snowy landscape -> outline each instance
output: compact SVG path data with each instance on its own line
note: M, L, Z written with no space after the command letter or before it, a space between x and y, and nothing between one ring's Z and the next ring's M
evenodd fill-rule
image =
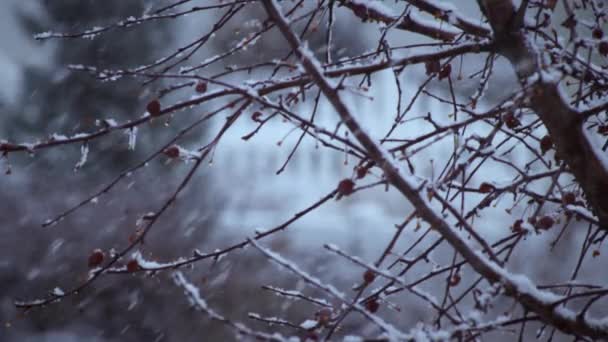
M335 0L276 1L206 0L23 2L10 0L0 4L0 172L0 324L0 341L187 341L260 340L287 341L602 340L608 338L605 238L608 234L608 163L605 140L608 133L608 39L604 38L608 7L602 0L458 1L413 0L393 1Z

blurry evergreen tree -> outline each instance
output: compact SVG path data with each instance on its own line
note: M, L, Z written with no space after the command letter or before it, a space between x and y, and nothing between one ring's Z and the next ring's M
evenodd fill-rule
M137 215L157 208L145 206L164 199L180 176L173 174L180 167L153 160L147 168L133 176L133 186L123 186L100 198L99 204L85 208L50 229L40 229L41 220L58 213L105 185L114 175L141 160L175 133L188 114L175 117L168 127L160 119L145 128L151 131L139 135L135 151L127 149L127 137L115 132L113 137L91 142L89 160L81 172L73 173L71 167L79 160L76 145L36 152L36 158L27 163L27 154L11 155L16 160L11 191L0 192L0 201L6 203L0 210L0 219L20 224L16 227L0 227L0 260L11 260L10 266L0 263L0 291L7 295L0 302L0 317L5 317L11 328L0 331L0 340L21 340L26 336L37 338L50 331L71 332L76 340L97 338L102 341L155 341L230 340L233 333L188 307L186 299L179 289L169 284L168 274L114 278L109 276L70 300L22 315L13 308L12 301L16 296L29 298L55 286L68 288L81 282L86 275L87 253L96 248L122 247L131 233ZM119 122L136 118L143 114L145 105L156 93L155 85L142 86L143 79L124 78L115 82L101 82L87 73L70 71L66 65L77 64L113 69L138 66L155 61L170 50L175 28L170 22L156 21L152 24L111 31L96 39L55 39L43 42L55 48L46 68L28 67L25 72L22 96L13 109L10 127L5 127L1 137L20 142L36 140L45 134L55 133L68 135L95 130L95 120L111 118ZM296 322L312 317L315 309L305 310L288 306L271 294L259 295L257 285L268 284L268 278L279 287L290 287L290 278L275 280L277 270L262 257L235 258L231 256L219 262L201 263L193 272L210 303L223 314L240 320L246 317L247 304L272 312L283 311ZM217 200L208 198L212 185L203 184L205 191L191 191L155 228L142 250L155 254L150 258L164 260L186 255L195 247L218 246L211 241L216 218L212 212ZM29 35L50 30L54 32L81 32L96 26L105 26L131 16L137 17L148 10L146 6L159 3L145 0L72 0L66 1L40 0L42 13L21 15L21 21ZM228 59L229 63L249 64L262 54L285 55L271 39L253 48L244 60ZM364 50L366 45L346 28L341 26L334 51L336 57L344 46ZM206 54L224 50L234 42L235 35L215 38ZM241 27L248 15L229 23L235 27L224 31L241 35L247 34ZM319 54L323 54L324 39L317 39L311 43ZM279 250L289 250L289 241L284 241ZM195 133L185 139L199 139L202 135ZM22 175L26 176L22 184L15 180ZM22 196L21 200L10 201L11 196ZM2 332L11 333L3 339ZM60 181L48 184L49 179Z
M40 228L40 223L49 215L56 215L106 184L117 174L143 159L179 129L179 125L166 125L161 121L150 124L148 134L138 135L135 151L128 150L127 136L116 133L109 139L91 142L86 170L74 173L72 167L78 158L73 146L38 152L28 168L16 167L12 175L2 175L0 198L0 221L20 223L15 226L0 226L0 260L11 260L0 264L0 291L4 294L0 304L0 316L7 328L0 330L0 340L21 340L26 336L64 330L75 334L76 339L97 337L101 340L152 340L164 336L170 340L182 339L201 317L187 312L175 315L168 312L175 302L183 300L183 294L171 286L157 286L170 281L165 277L150 281L147 277L133 277L117 285L112 279L101 282L83 296L43 310L35 310L23 315L13 309L12 300L20 296L29 296L45 288L56 286L70 287L82 281L86 275L87 253L98 247L108 250L125 244L138 215L153 208L145 207L137 198L157 196L160 201L173 189L174 183L165 180L168 173L179 172L179 166L154 161L131 181L136 184L114 188L115 194L104 196L92 210L82 210L49 230ZM124 30L112 30L99 39L71 39L47 41L42 43L54 45L48 67L25 67L22 96L6 115L12 115L9 127L0 127L3 138L21 142L36 140L45 134L71 135L97 129L96 120L111 118L122 122L140 117L145 111L145 105L155 94L154 86L142 86L142 79L124 78L115 82L102 82L87 73L68 70L68 64L81 64L110 69L126 68L152 62L162 56L176 31L168 22L156 22ZM106 26L131 16L142 16L152 2L144 0L87 0L65 1L45 0L40 3L41 13L20 12L20 20L26 32L32 35L43 31L66 32L81 32L96 26ZM156 227L147 249L159 259L174 258L200 246L210 232L213 217L208 214L211 201L204 198L204 194L196 193L191 205L181 206ZM42 208L19 198L35 198L44 204ZM22 165L27 156L15 156L16 164ZM48 179L62 179L49 185ZM59 177L61 173L73 173L67 177Z
M166 51L162 49L163 42L170 42L173 34L167 22L156 22L151 25L142 25L126 30L112 30L104 34L103 39L71 39L47 41L42 44L54 44L55 49L48 68L27 67L25 71L25 91L17 107L21 111L15 115L8 138L39 136L42 132L68 135L95 129L96 119L113 118L119 122L139 117L144 111L144 105L152 95L154 89L143 87L139 79L125 78L115 82L101 82L87 73L70 71L67 66L71 64L81 64L106 69L126 68L147 62L152 62ZM26 30L32 35L50 29L56 32L81 32L96 26L106 26L130 16L139 16L147 10L145 0L129 1L112 0L101 3L94 0L72 1L55 1L45 0L43 4L43 12L40 16L22 15L21 20ZM94 141L91 151L112 149L112 153L95 153L95 167L123 168L134 158L151 150L139 147L134 154L126 148L126 137L123 144L116 144L114 140L99 144ZM151 128L158 130L162 125L158 124ZM144 142L137 147L151 146ZM51 154L49 159L55 160L56 164L56 156Z

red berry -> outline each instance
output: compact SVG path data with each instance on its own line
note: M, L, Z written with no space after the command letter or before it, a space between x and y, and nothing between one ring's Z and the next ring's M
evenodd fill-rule
M540 144L541 151L543 155L549 150L553 147L553 143L551 137L548 135L546 135L541 139Z
M577 24L577 21L574 15L575 14L572 14L566 18L561 24L561 26L571 30L575 28Z
M546 229L550 229L555 223L555 221L552 217L548 216L544 216L538 220L538 225L537 223L538 228L548 230Z
M126 267L128 272L135 272L139 270L140 268L139 264L136 259L135 261L134 259L128 262Z
M576 201L576 195L572 192L565 192L562 197L562 201L565 205L574 204Z
M377 300L378 299L372 299L365 302L365 307L369 312L374 313L379 309L379 304Z
M479 190L482 193L490 193L494 191L495 189L493 185L486 182L484 182L480 185Z
M363 275L364 282L367 284L368 284L374 281L376 276L376 275L373 271L369 270L366 270Z
M347 196L353 193L353 191L355 184L351 179L345 179L341 181L340 182L338 186L338 193L343 196Z
M600 255L600 251L599 250L595 250L592 252L592 256L595 257L599 256Z
M177 145L172 145L164 150L163 153L168 157L174 159L179 157L180 153L179 147L175 146Z
M602 40L598 45L598 52L603 56L607 56L608 54L608 41L604 40Z
M103 251L100 249L95 249L90 255L88 259L88 266L91 268L97 267L103 263L105 255Z
M598 27L596 27L592 32L592 34L593 38L598 39L602 39L604 34L602 29Z
M208 87L206 82L201 81L201 82L198 83L195 88L195 91L199 93L205 93L207 91L207 87Z
M357 179L361 179L364 178L368 171L369 170L365 167L361 166L362 167L358 167L356 170Z
M315 317L320 326L326 326L330 323L332 316L332 309L326 307L319 310L315 313Z
M457 286L460 282L461 281L461 277L458 272L452 275L452 276L449 280L449 285L453 287L453 286Z
M252 114L251 119L255 122L260 122L260 118L262 115L262 113L258 111L257 111Z
M516 233L522 232L523 230L522 226L523 222L523 220L521 219L519 219L515 221L512 227L512 231Z
M521 123L518 118L517 118L513 112L507 112L503 117L503 121L506 125L508 128L513 129L521 125Z
M446 78L450 76L451 72L451 64L448 64L444 66L439 73L439 78L440 80Z
M146 109L149 114L154 117L157 116L159 116L161 113L161 107L160 103L156 98L148 103Z

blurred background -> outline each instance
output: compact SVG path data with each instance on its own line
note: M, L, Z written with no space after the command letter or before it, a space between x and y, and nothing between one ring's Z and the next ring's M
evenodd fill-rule
M53 227L41 228L41 223L74 205L162 146L192 117L214 109L203 105L173 117L170 122L154 122L137 132L135 149L129 149L129 136L115 134L91 144L87 164L79 170L73 170L80 157L80 146L65 146L27 154L12 154L0 163L0 341L210 341L234 339L232 331L191 309L181 289L174 285L168 274L106 276L79 295L54 305L25 312L15 309L13 300L37 298L56 287L67 289L87 278L87 257L96 248L106 250L124 248L135 229L135 222L144 213L156 210L173 191L188 167L159 157L109 192ZM95 65L104 68L122 68L151 63L193 39L212 25L219 11L176 21L158 21L126 30L114 30L95 39L34 41L33 34L46 31L77 32L139 15L168 1L119 0L45 1L3 0L0 5L0 138L12 141L35 141L55 133L69 135L94 129L97 120L112 118L119 122L142 116L145 105L165 84L161 82L143 85L141 80L125 78L115 82L102 83L86 74L67 70L69 64ZM340 153L330 152L307 139L282 174L275 174L287 158L299 134L288 134L289 128L281 123L269 125L247 142L240 138L256 126L246 121L228 135L214 153L213 162L198 171L196 180L155 226L141 250L147 258L164 261L190 255L195 248L207 252L241 241L258 230L275 227L333 190L341 179L352 176L355 163ZM379 257L397 225L410 213L410 206L399 195L381 188L327 204L263 244L297 261L302 268L346 290L360 280L362 270L322 249L323 243L332 243L371 262ZM247 319L247 313L282 317L298 324L314 315L316 308L307 303L286 300L261 289L264 284L296 290L315 296L322 295L266 260L253 249L238 251L216 262L202 262L184 271L216 311L256 328L294 333ZM392 122L396 99L385 96L395 91L392 73L379 73L369 94L375 101L351 98L372 133L382 134ZM350 25L360 20L341 12L335 28L335 56L352 55L375 47L379 34L368 25ZM262 15L253 9L234 19L197 58L203 59L226 49L248 33L248 22ZM248 51L213 67L219 70L230 65L285 56L284 46L267 38ZM406 328L430 317L424 302L410 298L396 302L403 310L387 312L387 320ZM536 265L522 261L548 251L531 248L514 257L514 269L533 274L539 281L562 277L547 264ZM433 175L433 161L445 159L454 151L441 143L413 160L420 174ZM486 101L493 102L517 87L511 74L500 67L495 71L497 80L486 93ZM477 221L488 223L487 235L504 235L512 221L504 211L497 210ZM424 76L424 66L414 67L403 75L405 97L411 97ZM452 110L428 97L412 107L413 116ZM217 126L209 125L189 134L183 143L198 146L208 141ZM567 233L555 254L555 263L569 255L579 239ZM365 333L372 328L355 316L345 322L343 331ZM468 96L476 90L476 79L460 81L457 96ZM418 37L393 30L391 42L417 42ZM335 117L325 102L319 122L335 123ZM310 45L320 54L325 48L323 39L310 38ZM471 2L459 9L475 18L481 17ZM409 231L400 246L415 240L423 231ZM452 254L439 251L434 256L437 263L448 262ZM446 95L445 84L430 83L431 91ZM182 92L163 99L169 103L192 96ZM298 107L304 117L312 110L308 104ZM547 238L528 241L531 246L546 244ZM440 288L441 284L428 284L428 291ZM501 178L500 168L491 177Z

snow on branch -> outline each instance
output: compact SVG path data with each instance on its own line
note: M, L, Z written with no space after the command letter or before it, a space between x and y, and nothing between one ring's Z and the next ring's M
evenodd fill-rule
M350 303L343 293L330 284L328 284L300 269L300 267L276 253L260 245L257 241L250 239L250 243L258 250L267 257L274 262L293 273L300 278L313 286L322 290L346 305L350 305ZM369 320L381 328L390 340L403 340L408 339L407 335L400 331L390 324L386 322L378 316L371 313L359 304L354 304L353 309L360 313Z
M343 5L351 9L354 14L365 21L372 20L382 22L386 24L392 24L397 21L396 28L413 32L435 39L440 39L446 41L451 41L455 39L459 32L455 30L443 27L434 21L425 20L415 13L407 13L404 17L400 18L394 14L379 2L355 0L341 0Z
M241 323L232 321L213 310L201 296L200 291L197 287L186 279L182 272L178 271L173 274L173 279L176 285L182 288L191 305L206 314L210 319L218 321L228 326L236 332L238 336L246 336L254 338L258 340L267 341L274 341L281 342L291 340L285 338L277 333L269 334L253 330Z
M608 338L608 327L589 319L577 317L573 313L561 308L555 309L548 300L556 297L549 293L537 289L529 279L522 275L512 275L495 262L488 260L486 256L477 252L471 244L444 220L440 214L435 211L427 200L420 194L418 186L415 181L408 179L393 162L391 157L366 133L354 117L341 98L334 84L325 77L318 61L289 26L289 22L282 14L276 0L263 0L264 5L268 14L274 21L293 50L297 52L303 67L307 71L335 109L342 121L367 151L372 159L381 167L390 183L405 196L416 209L419 215L450 243L452 247L468 261L472 268L492 283L501 282L505 288L506 294L515 298L525 307L539 315L544 320L566 332L578 332L582 334L599 338Z

